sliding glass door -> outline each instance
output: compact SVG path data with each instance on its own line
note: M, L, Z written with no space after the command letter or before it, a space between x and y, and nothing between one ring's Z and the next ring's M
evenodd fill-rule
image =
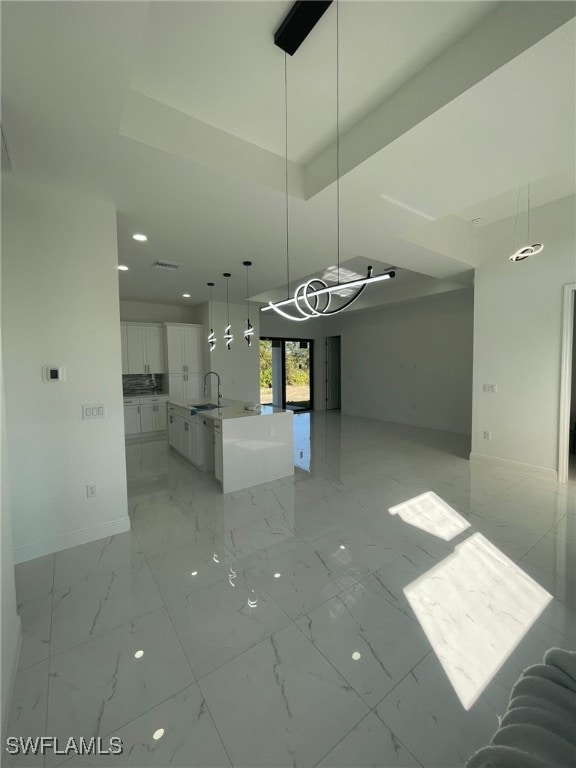
M263 338L260 342L260 395L262 404L272 404L277 407L296 411L307 411L313 408L312 380L313 364L313 355L312 340L279 339Z

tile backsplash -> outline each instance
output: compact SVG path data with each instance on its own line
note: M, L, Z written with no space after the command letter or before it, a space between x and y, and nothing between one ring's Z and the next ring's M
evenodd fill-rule
M163 374L133 374L122 376L123 386L123 395L152 394L159 394L163 392Z

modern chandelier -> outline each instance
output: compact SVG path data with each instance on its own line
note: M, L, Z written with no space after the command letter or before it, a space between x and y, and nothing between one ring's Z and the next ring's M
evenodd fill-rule
M544 247L542 243L537 242L530 245L526 245L516 250L516 235L519 215L521 188L519 187L518 192L517 205L517 209L515 221L513 243L512 253L509 258L513 262L521 261L533 255L540 253ZM528 184L527 191L527 230L526 241L530 244L530 184Z
M313 278L299 285L290 298L289 212L288 177L288 97L287 54L293 55L322 15L331 3L314 0L297 0L276 32L274 38L274 43L284 51L285 125L285 190L286 212L286 265L288 298L278 302L270 302L259 311L264 312L272 310L284 318L295 321L304 321L314 317L331 316L343 311L352 305L362 294L368 285L395 277L395 272L391 269L377 275L372 274L373 270L372 265L368 267L366 277L346 282L340 282L340 150L339 109L339 4L336 0L336 171L337 245L337 284L330 286L321 278ZM333 294L341 294L344 289L353 293L347 301L332 307ZM283 307L290 308L295 314L285 311Z

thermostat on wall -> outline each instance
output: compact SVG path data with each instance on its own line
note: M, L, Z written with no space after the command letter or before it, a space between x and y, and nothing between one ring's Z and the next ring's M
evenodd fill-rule
M49 364L51 365L45 365L42 367L43 375L43 380L48 383L55 382L61 382L65 381L65 367L61 365Z

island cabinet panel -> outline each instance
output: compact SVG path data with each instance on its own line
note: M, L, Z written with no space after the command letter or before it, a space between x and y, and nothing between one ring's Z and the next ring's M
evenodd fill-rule
M249 410L243 402L224 398L218 408L199 400L196 408L172 401L168 404L170 445L189 461L204 472L214 472L215 477L221 484L223 493L228 493L294 475L293 436L293 413L263 405L261 410Z

